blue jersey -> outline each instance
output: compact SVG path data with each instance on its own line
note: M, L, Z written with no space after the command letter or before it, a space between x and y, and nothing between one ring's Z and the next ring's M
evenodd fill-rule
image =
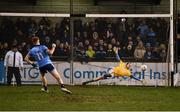
M37 61L39 67L42 67L48 64L52 64L52 60L51 62L50 58L47 52L47 50L48 48L46 46L42 45L37 45L35 46L30 50L28 54L29 56L34 58L35 60L36 61Z

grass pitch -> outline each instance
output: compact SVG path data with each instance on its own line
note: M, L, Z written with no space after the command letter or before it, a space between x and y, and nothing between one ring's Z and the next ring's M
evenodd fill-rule
M40 110L52 111L53 110L73 110L77 111L82 110L86 111L89 110L118 110L134 110L138 111L143 110L145 111L150 110L157 110L155 111L164 110L180 110L180 88L158 87L157 88L151 87L142 87L110 86L67 86L74 94L70 95L63 93L59 90L58 86L49 86L49 93L44 93L40 91L41 86L30 86L15 87L11 86L0 86L0 110L21 110L25 111Z

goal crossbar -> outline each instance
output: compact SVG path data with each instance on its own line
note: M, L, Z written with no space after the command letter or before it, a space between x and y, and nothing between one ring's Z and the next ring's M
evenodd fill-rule
M168 17L168 18L173 16L170 14L86 14L86 17L110 17L111 18L120 17L135 18L137 17L138 18L153 17L157 18L158 17Z
M65 14L51 13L15 13L11 12L13 13L6 12L2 12L1 11L0 16L14 16L27 17L70 17L70 14Z
M166 18L172 17L172 14L84 14L85 17L95 17L95 18L99 17L103 17L107 18L111 17L112 18L121 17L136 18L136 17L138 18L153 17L155 18L160 17L168 17ZM12 13L8 12L2 12L1 11L0 16L14 16L29 17L70 17L71 15L67 13L67 14L51 13L16 13L10 12Z

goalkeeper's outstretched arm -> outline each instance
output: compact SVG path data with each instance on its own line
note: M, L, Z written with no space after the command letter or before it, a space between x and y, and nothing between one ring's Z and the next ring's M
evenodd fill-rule
M118 52L118 48L114 47L113 49L116 55L117 62L118 61L120 61L120 58Z
M116 58L119 62L120 60L120 58L118 53L116 53Z

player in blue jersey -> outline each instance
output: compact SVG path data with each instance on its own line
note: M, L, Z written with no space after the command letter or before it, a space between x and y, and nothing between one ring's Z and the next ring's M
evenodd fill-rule
M28 53L25 58L25 60L29 63L34 67L38 66L41 74L41 76L43 87L41 90L45 92L48 92L47 83L47 79L45 77L45 73L49 72L57 81L60 86L60 89L64 92L71 94L71 93L72 92L65 88L65 87L63 83L63 81L56 69L52 63L52 61L50 59L49 55L52 55L54 53L56 46L56 44L52 44L52 48L50 49L49 49L45 46L44 45L40 45L40 42L39 37L33 37L32 40L32 44L33 42L34 46ZM34 58L35 62L29 59L32 58L30 57ZM36 63L37 61L37 65Z

